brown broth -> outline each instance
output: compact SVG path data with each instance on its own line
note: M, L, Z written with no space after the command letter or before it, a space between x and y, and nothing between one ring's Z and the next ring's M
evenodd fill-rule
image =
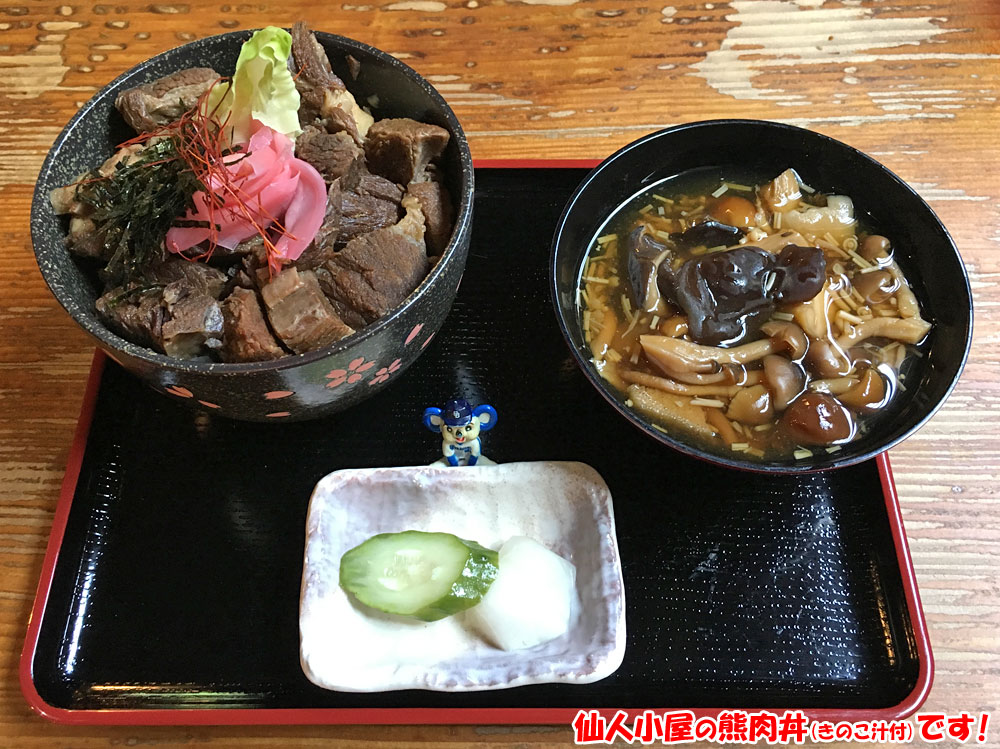
M803 229L808 217L836 211L840 199L817 192L799 182L800 198L782 206L780 188L761 195L774 176L701 172L672 178L636 196L612 215L593 243L581 267L578 304L593 363L626 404L644 416L655 428L720 454L740 453L751 459L807 459L819 451L834 452L869 429L872 422L885 415L919 359L929 324L924 322L908 284L889 252L878 254L879 237L859 220L807 224L821 236ZM827 264L825 283L820 293L805 303L777 302L769 322L790 323L805 331L811 352L774 351L767 372L760 356L744 364L706 365L699 374L677 368L675 349L724 360L751 351L758 353L776 345L763 331L707 349L693 348L683 308L663 297L645 309L636 309L645 300L631 290L628 261L629 236L642 224L644 236L669 250L656 258L676 271L684 262L738 247L760 247L776 255L786 244L820 248ZM745 224L747 233L737 244L678 246L677 234L708 219ZM847 419L846 434L809 432L811 421L824 415ZM789 364L802 386L786 405Z

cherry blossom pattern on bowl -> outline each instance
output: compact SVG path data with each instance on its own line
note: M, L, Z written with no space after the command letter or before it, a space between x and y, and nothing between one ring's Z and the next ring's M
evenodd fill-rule
M379 369L368 383L371 386L377 385L385 382L389 379L391 375L399 370L401 365L401 359L396 359L387 366Z
M365 372L375 366L376 362L372 360L366 362L364 356L355 359L348 364L346 369L339 368L331 370L325 377L329 380L326 384L326 388L337 388L344 384L353 384L363 379Z

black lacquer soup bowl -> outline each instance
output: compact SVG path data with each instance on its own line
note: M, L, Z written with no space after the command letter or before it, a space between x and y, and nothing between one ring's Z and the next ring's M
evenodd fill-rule
M551 292L559 324L573 357L593 385L620 414L655 440L691 456L729 467L772 473L803 473L859 463L899 443L921 427L945 401L958 380L968 355L972 330L972 301L967 274L955 244L933 211L910 186L869 156L832 138L804 129L766 121L722 120L691 123L656 132L629 144L605 160L586 177L567 204L554 235L551 256ZM934 325L921 358L906 378L905 386L868 430L831 454L822 449L803 459L757 460L736 451L730 454L705 449L680 433L665 433L625 403L625 397L599 375L586 340L577 297L584 258L612 214L639 194L670 177L695 172L777 175L791 166L814 188L824 193L849 195L861 220L893 240L894 255L916 295L923 316Z

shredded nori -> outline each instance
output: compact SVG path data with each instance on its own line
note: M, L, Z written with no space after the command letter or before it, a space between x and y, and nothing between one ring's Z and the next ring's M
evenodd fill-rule
M165 259L164 240L168 230L180 216L193 207L192 195L204 188L178 150L175 137L169 136L150 143L133 157L127 157L117 164L112 175L104 176L95 170L82 180L76 191L76 198L93 210L88 217L93 221L104 245L108 262L102 274L109 285L125 285L144 280L146 270L154 264Z

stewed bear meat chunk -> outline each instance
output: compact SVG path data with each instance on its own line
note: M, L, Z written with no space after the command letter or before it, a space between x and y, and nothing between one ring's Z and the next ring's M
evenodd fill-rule
M149 83L134 87L119 94L115 102L116 107L129 125L139 132L151 132L178 119L195 106L199 99L221 77L213 68L196 67L181 70Z
M378 120L369 130L364 144L368 167L374 173L385 177L401 185L425 179L424 173L428 164L442 154L450 138L448 131L441 127L406 118Z
M261 292L272 328L285 345L296 353L303 353L321 348L354 332L340 317L323 294L314 273L310 271L299 272L295 267L285 269L262 287Z
M425 217L426 229L425 237L428 253L432 255L438 255L445 249L451 236L454 219L454 213L450 195L447 189L441 182L411 182L407 187L407 193L414 196L418 200Z
M416 287L430 270L424 240L424 218L418 202L410 195L402 200L407 212L405 217L395 225L370 232L352 240L317 272L323 289L345 321L357 329L370 324L403 301Z
M268 326L256 294L252 289L238 287L223 301L222 308L224 326L223 345L220 351L220 358L227 362L243 362L272 360L284 356L285 352L276 341Z
M311 164L324 178L328 184L347 173L352 164L363 152L347 132L330 133L315 126L307 126L296 140L295 151L297 157Z

